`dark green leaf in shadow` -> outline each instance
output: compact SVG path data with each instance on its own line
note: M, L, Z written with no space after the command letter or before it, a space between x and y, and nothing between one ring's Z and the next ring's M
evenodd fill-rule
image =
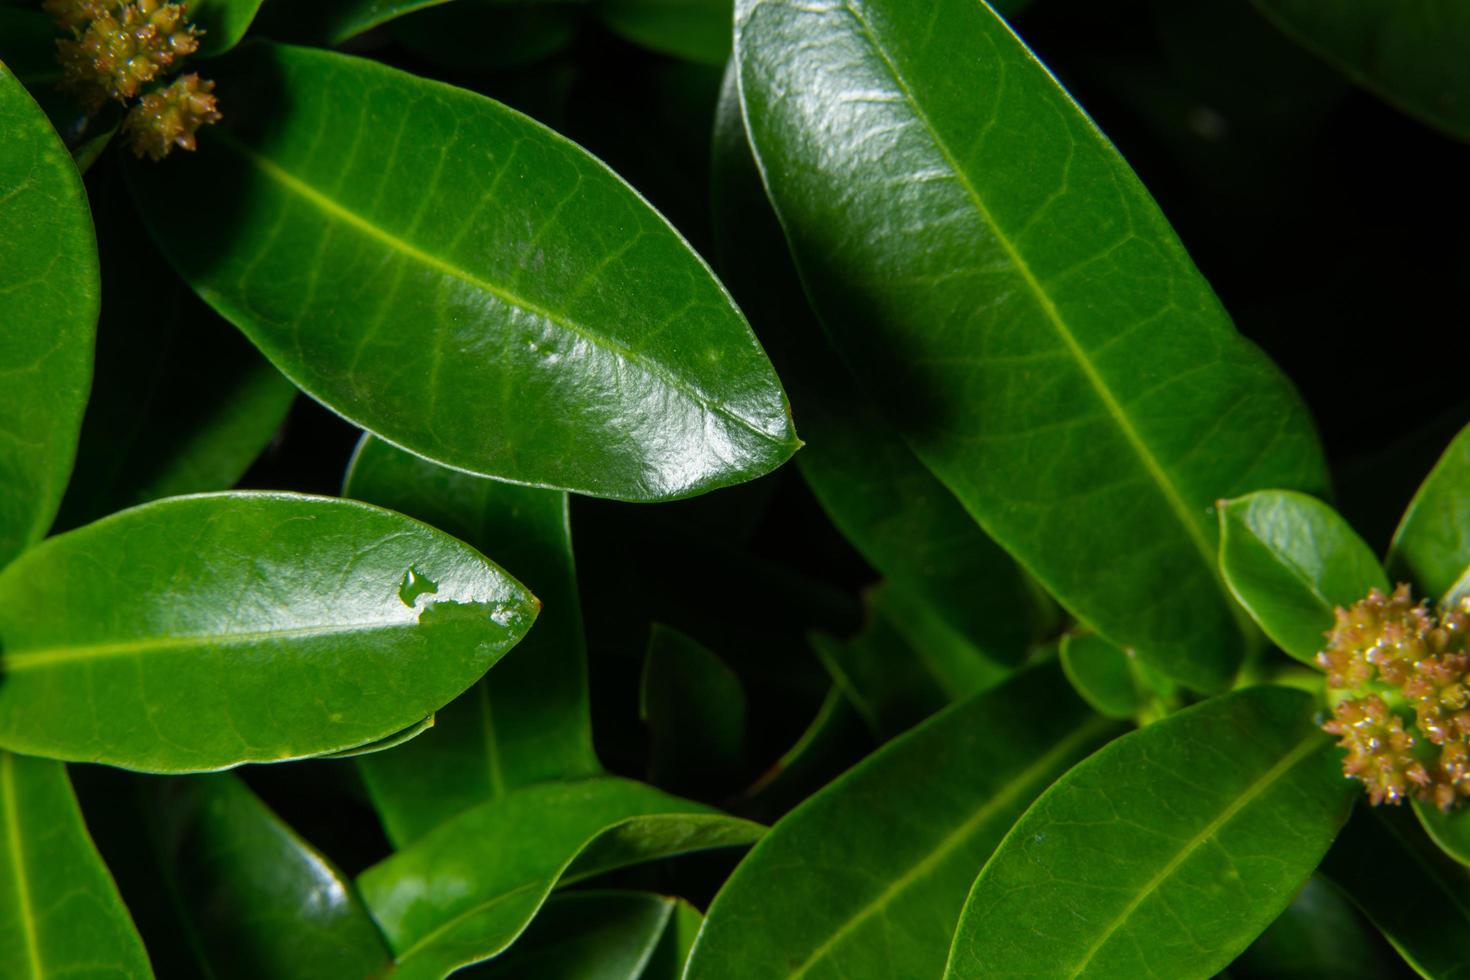
M1313 875L1287 909L1228 970L1234 980L1387 980L1404 977L1408 972L1345 897L1323 878Z
M772 819L796 806L867 755L875 745L863 721L841 688L834 684L822 701L812 720L796 742L742 794L741 812L762 820Z
M713 902L691 958L687 979L794 977L933 977L941 973L948 943L974 875L1014 821L1047 785L1121 729L1094 714L1070 691L1055 664L1024 671L996 689L965 701L880 750L782 819L740 865Z
M1178 694L1175 685L1138 661L1135 655L1112 644L1094 633L1068 633L1061 638L1059 649L1060 661L1066 676L1080 696L1106 717L1122 720L1131 720L1157 713Z
M914 450L990 533L1078 618L1176 680L1201 689L1221 689L1236 672L1252 630L1220 582L1210 504L1267 485L1322 490L1326 471L1307 411L1283 374L1238 333L1143 186L1100 132L992 10L971 0L861 0L808 5L779 0L739 0L735 29L742 97L761 169L812 298L841 354Z
M746 729L746 698L739 677L709 649L669 626L653 624L640 685L640 713L649 733L649 782L672 792L707 798L718 795L743 766Z
M1334 621L1334 608L1352 605L1374 588L1387 591L1390 583L1373 551L1331 506L1304 494L1282 491L1263 491L1220 503L1220 567L1230 590L1270 638L1292 657L1311 665Z
M308 6L286 0L279 0L267 7L262 19L272 37L328 45L335 45L371 29L416 11L445 4L451 0L316 0Z
M601 19L612 31L629 40L657 52L722 67L730 55L733 13L733 0L599 0L597 11Z
M1470 587L1470 496L1470 426L1466 426L1452 441L1421 486L1401 519L1388 554L1387 563L1394 575L1412 581L1425 596L1446 598Z
M252 43L211 66L228 117L201 137L198 155L130 169L136 198L169 257L202 296L242 330L298 386L336 411L395 444L454 467L524 483L632 500L671 499L750 479L777 467L799 446L776 375L740 314L714 276L673 229L612 172L563 137L489 99L357 58L301 48Z
M1447 854L1462 864L1470 866L1470 808L1462 804L1447 812L1430 803L1415 800L1412 804L1423 830L1436 845Z
M153 976L147 955L109 872L91 841L64 767L61 763L0 752L0 814L4 828L4 844L0 851L0 976L33 980L79 976L116 977L142 980Z
M387 28L395 40L431 64L461 72L480 73L521 68L540 62L567 46L575 36L582 19L586 0L457 0L452 4L433 6L393 21Z
M281 761L348 749L384 738L421 720L467 688L525 634L536 614L536 601L520 584L465 544L398 514L354 502L289 494L237 493L177 498L146 504L44 542L0 574L0 745L28 753L161 772L212 770L249 762Z
M361 761L360 769L390 839L400 848L471 805L501 797L510 789L541 780L586 777L602 771L592 746L582 623L575 578L566 493L515 486L446 469L367 436L358 447L345 482L344 493L418 518L491 555L535 592L545 605L536 625L517 650L456 701L439 712L433 729L400 750Z
M118 106L109 106L96 116L90 116L74 98L57 89L62 74L56 55L55 43L60 32L50 17L34 7L0 5L0 59L19 79L46 114L70 151L79 169L85 172L106 147L121 121L122 113Z
M751 154L732 71L727 72L716 117L713 153L713 188L716 242L720 270L770 349L791 392L807 445L794 461L831 520L874 567L899 586L927 600L943 618L995 660L1016 663L1037 630L1034 605L1014 561L984 533L946 487L935 478L857 388L829 345L808 305Z
M1409 814L1391 807L1360 807L1323 863L1323 873L1344 891L1413 968L1425 977L1447 980L1470 977L1470 946L1462 940L1470 931L1470 871L1450 860L1429 842Z
M45 535L57 511L71 473L91 379L95 328L100 306L99 272L95 238L87 198L77 169L51 124L15 76L0 62L0 218L0 472L0 567Z
M554 887L628 865L680 853L749 844L760 836L764 828L635 782L610 777L584 781L542 783L520 789L457 815L397 854L364 872L358 879L363 896L398 957L394 980L439 979L458 968L494 957L506 949L534 917Z
M255 19L263 0L184 0L190 19L202 32L197 57L206 58L222 54L238 44Z
M1316 700L1302 691L1267 686L1244 689L1197 705L1120 739L1058 780L1015 825L976 879L955 936L947 978L1036 976L1205 978L1229 963L1279 915L1316 866L1348 814L1357 789L1342 776L1333 742L1315 723Z
M1351 80L1412 116L1460 139L1470 140L1470 61L1464 54L1470 47L1470 8L1457 0L1360 0L1345 8L1330 7L1308 0L1253 0L1256 7L1283 31L1347 75Z

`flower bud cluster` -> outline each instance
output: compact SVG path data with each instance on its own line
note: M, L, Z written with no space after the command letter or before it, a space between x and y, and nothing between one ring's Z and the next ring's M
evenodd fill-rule
M136 154L160 159L175 146L193 150L198 127L220 120L212 84L191 73L168 85L147 90L149 85L174 70L183 59L197 51L199 31L189 22L183 4L157 0L45 0L44 7L70 36L58 41L58 55L63 71L62 86L75 95L89 113L96 113L110 100L132 105L123 127Z
M1315 658L1327 673L1329 687L1355 692L1335 705L1333 718L1323 726L1346 752L1344 773L1363 782L1373 803L1399 803L1410 797L1433 803L1446 810L1470 793L1470 650L1466 650L1470 626L1470 598L1455 608L1434 614L1424 602L1415 603L1408 587L1400 584L1390 596L1376 589L1347 609L1337 608L1334 628L1327 634L1328 644Z

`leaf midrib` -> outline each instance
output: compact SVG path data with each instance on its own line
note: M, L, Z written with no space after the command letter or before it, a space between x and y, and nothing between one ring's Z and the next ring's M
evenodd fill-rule
M448 261L423 250L344 206L268 158L220 131L211 138L241 156L269 178L327 214L338 219L397 253L489 294L509 306L541 319L639 368L710 412L734 423L773 444L786 445L780 436L735 412L693 383L672 373L668 369L639 352L582 326Z
M35 929L34 914L28 886L14 782L14 757L10 752L0 753L0 795L3 799L3 804L6 840L15 877L15 889L19 914L23 927L26 954L32 979L39 980L43 977L38 939Z
M1124 410L1030 267L985 203L968 175L917 100L903 75L880 42L863 12L850 0L841 5L857 22L872 49L881 60L909 106L1004 251L1060 339L1114 421L1190 539L1233 613L1239 619L1215 560L1215 547L1201 523L1202 517L1197 520L1166 471L1129 420Z
M788 980L802 977L866 920L882 911L902 892L936 868L948 855L961 846L995 813L1014 801L1023 789L1045 774L1060 760L1114 724L1105 718L1095 718L1058 743L1020 773L961 824L944 837L926 856L897 878L874 899L846 920L789 975Z
M1240 812L1309 755L1320 750L1324 743L1322 734L1314 729L1289 752L1253 782L1212 820L1189 840L1162 869L1140 889L1134 897L1101 933L1068 976L1068 980L1076 980L1101 950L1147 898L1151 896L1176 870Z

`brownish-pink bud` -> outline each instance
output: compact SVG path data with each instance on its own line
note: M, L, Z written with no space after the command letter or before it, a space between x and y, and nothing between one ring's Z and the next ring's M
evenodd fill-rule
M145 155L159 161L176 147L193 151L196 146L196 133L200 126L217 122L221 118L213 92L214 84L192 73L179 77L167 87L147 94L129 112L124 122L124 130L135 153L140 157Z

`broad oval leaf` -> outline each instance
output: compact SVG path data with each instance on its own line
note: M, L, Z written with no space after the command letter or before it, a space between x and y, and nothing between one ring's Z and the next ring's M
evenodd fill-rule
M1462 588L1470 589L1470 507L1465 503L1470 497L1470 425L1458 433L1424 481L1401 519L1388 554L1387 563L1393 574L1411 580L1426 596L1448 598Z
M1310 0L1253 0L1255 6L1284 32L1340 70L1353 81L1407 113L1459 139L1470 140L1470 61L1464 54L1470 47L1470 8L1458 0L1360 0L1343 8L1331 8Z
M509 658L438 714L432 730L397 751L360 761L359 768L390 839L401 848L462 810L533 782L598 775L602 770L592 745L582 624L572 553L567 494L523 487L452 471L365 436L354 455L343 493L413 516L488 553L535 592L545 605L535 628Z
M372 742L416 723L469 686L527 631L536 613L536 601L523 587L471 548L414 520L360 503L287 494L239 493L176 498L144 505L46 541L0 572L0 746L27 753L160 772L198 771L323 754Z
M1280 914L1325 853L1349 812L1356 790L1342 777L1331 739L1314 724L1315 700L1302 691L1270 686L1241 690L1192 707L1118 740L1061 778L1019 820L976 880L956 932L946 977L1097 976L1209 977L1235 957Z
M440 979L457 968L495 957L520 935L555 886L649 859L692 851L750 844L765 828L631 781L607 777L577 782L549 782L523 788L462 813L358 877L361 892L398 958L393 980Z
M4 845L0 847L0 975L31 980L82 976L152 978L147 954L108 871L89 837L63 764L0 752L0 816L3 820Z
M1327 478L1315 434L1299 397L1271 362L1238 334L1146 191L1106 139L990 8L973 0L841 0L818 3L739 0L735 28L742 97L762 172L812 298L843 356L919 456L990 533L1081 619L1180 682L1211 691L1225 685L1239 664L1248 630L1219 579L1212 502L1268 485L1320 490Z
M100 305L100 279L95 238L86 195L76 166L48 120L11 71L0 62L0 223L0 458L0 567L45 535L61 501L72 468L91 379L94 336Z
M741 864L712 903L686 972L688 980L818 977L934 977L942 971L948 943L974 874L1014 821L1047 785L1117 732L1120 727L1096 716L1071 692L1054 664L1021 673L999 688L966 701L888 745L783 818Z
M1292 657L1311 665L1334 621L1334 609L1359 601L1373 588L1387 591L1390 583L1372 550L1332 507L1308 495L1281 491L1264 491L1220 503L1220 566L1230 590L1270 638Z
M135 195L166 253L200 295L241 329L298 386L337 412L396 445L453 467L518 482L630 500L659 500L687 496L761 475L788 458L798 445L779 382L744 319L709 270L675 231L607 167L552 131L489 99L357 58L304 48L249 45L212 67L227 120L202 137L198 158L131 168ZM177 208L181 196L199 206Z

